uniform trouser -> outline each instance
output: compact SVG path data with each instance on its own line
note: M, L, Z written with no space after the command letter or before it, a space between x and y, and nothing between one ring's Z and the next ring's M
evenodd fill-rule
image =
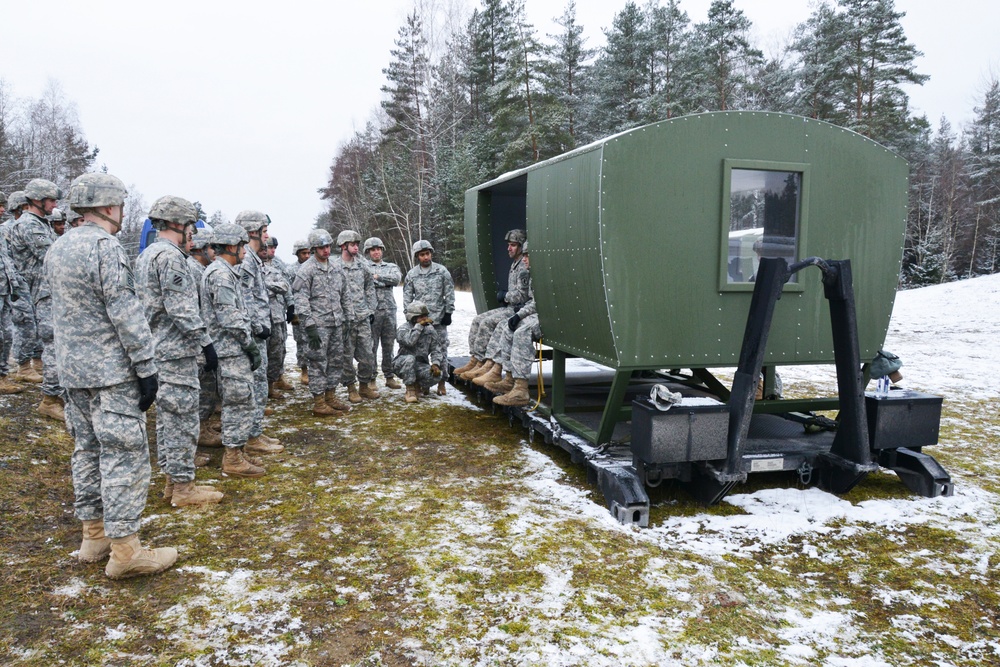
M341 381L344 355L343 346L344 337L341 326L318 326L317 330L320 340L320 346L315 350L310 347L307 340L302 347L307 355L310 393L314 396L322 395L326 390L334 390Z
M233 356L220 358L217 373L221 401L222 441L225 447L240 447L245 445L250 436L251 424L256 408L253 389L251 365L247 356L243 353Z
M406 386L417 384L424 388L428 388L439 382L440 377L435 377L431 372L431 365L424 361L418 361L414 355L399 355L393 361L394 370Z
M344 324L343 338L343 371L342 382L346 385L356 382L367 383L374 379L376 374L371 327L367 318ZM358 362L357 373L355 373L354 360Z
M515 313L512 307L504 307L490 310L476 316L470 329L469 340L469 346L470 354L480 360L485 360L489 341L495 329L501 321L505 322Z
M217 372L216 371L206 372L201 366L199 369L199 383L200 387L199 396L199 420L204 421L209 420L221 402Z
M504 366L506 370L509 370L509 364L513 342L513 333L505 321L496 327L488 349L488 358L492 360L497 364Z
M267 342L267 381L270 383L278 381L283 373L286 354L286 343L288 335L287 327L287 323L283 320L279 322L272 322L271 327L271 335Z
M535 359L535 349L533 341L541 338L541 330L537 314L524 318L513 335L510 358L510 369L514 379L528 379L531 371L531 365Z
M373 362L377 364L378 348L382 347L381 369L386 380L393 377L394 370L394 346L397 327L395 311L384 310L376 312L372 326L373 354Z
M308 343L304 325L293 325L293 338L296 344L296 365L301 369L308 368L307 349Z
M183 359L157 361L159 376L159 388L156 399L157 411L156 429L157 439L157 461L161 470L176 482L189 482L194 480L195 474L194 460L200 428L198 408L200 388L196 356Z
M42 345L43 377L41 388L43 395L63 397L65 392L59 383L58 373L55 354L53 325L52 320L52 301L50 297L46 297L39 300L35 305L36 322L39 339Z
M150 477L150 465L145 416L139 409L139 389L136 380L106 387L89 389L72 388L67 391L66 422L76 445L71 459L75 516L81 520L95 520L103 518L106 535L111 538L124 537L138 532L142 513L145 506Z
M0 300L0 376L4 376L8 374L10 369L9 358L13 348L13 334L12 311L10 299L10 295L5 295Z
M439 381L443 382L448 376L449 372L448 350L449 344L447 326L439 324L435 324L434 327L435 333L437 334L443 348L442 352L443 358L442 376Z
M261 354L261 365L252 373L253 381L252 385L253 393L254 410L249 434L251 438L256 437L262 434L264 413L268 399L268 391L267 370L268 364L267 341L258 339L255 341Z
M14 352L16 363L20 365L30 361L34 358L40 357L40 349L34 311L29 298L23 296L12 304L12 319L14 327Z

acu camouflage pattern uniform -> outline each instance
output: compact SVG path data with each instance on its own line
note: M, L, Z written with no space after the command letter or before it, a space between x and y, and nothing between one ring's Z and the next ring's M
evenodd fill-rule
M517 326L516 330L512 332L506 322L496 328L502 331L502 339L499 345L499 352L492 358L494 362L502 365L504 371L510 371L514 379L528 379L532 364L535 360L535 349L532 342L541 338L541 331L532 289L529 281L529 301L518 310L517 314L521 319Z
M53 242L44 264L52 298L55 352L61 380L67 390L66 423L76 442L72 460L75 516L82 520L103 520L105 534L112 538L137 534L151 476L145 416L139 408L140 392L136 377L155 376L154 341L135 291L132 272L125 252L115 237L92 222L87 222Z
M41 358L42 346L38 334L29 283L24 278L19 267L19 263L15 260L11 242L14 230L20 221L12 218L0 226L0 230L3 234L10 258L23 281L19 299L11 304L11 320L13 328L13 350L16 364L20 365L30 361L34 358Z
M347 280L341 267L332 257L325 263L320 262L313 256L298 267L293 288L295 308L304 337L307 329L314 326L321 342L315 350L305 339L301 347L308 361L309 389L313 397L321 396L328 390L335 390L342 377L345 356L343 348L344 337L343 328L352 311L352 304L348 293Z
M377 352L380 345L382 349L381 369L386 380L393 378L394 368L393 354L396 337L396 321L397 307L393 291L402 279L402 272L395 263L382 261L377 263L369 260L369 268L373 278L377 303L375 308L374 319L371 329L373 344L373 363L377 363Z
M159 467L176 483L191 482L195 477L194 461L200 427L198 406L200 390L198 358L203 348L212 343L200 314L199 287L189 268L186 256L174 242L160 238L139 255L136 264L136 274L145 312L155 343L155 356L159 374L159 390L157 396L157 455Z
M308 363L306 352L307 341L305 337L305 331L304 327L301 323L301 318L296 317L296 322L292 324L292 337L296 344L296 366L301 369L307 369ZM292 264L282 264L285 268L289 283L292 287L291 294L293 305L296 301L296 299L294 287L298 272L303 264L298 262L297 258ZM298 308L296 305L296 316L298 316Z
M16 268L9 254L6 239L6 231L9 227L0 224L0 376L6 376L9 371L9 363L8 359L12 351L13 345L12 313L13 307L27 292L27 287Z
M396 339L399 345L399 351L393 362L393 368L405 385L418 385L423 389L428 389L440 381L442 375L435 376L431 371L431 366L436 363L443 372L446 367L446 348L434 326L419 324L409 319L397 328Z
M371 324L368 318L374 314L374 306L377 302L373 277L369 270L367 260L356 256L353 262L346 263L340 255L336 260L332 256L330 261L336 261L342 267L347 287L346 291L352 308L344 311L346 316L343 331L343 384L349 385L358 381L365 385L375 378L376 372ZM356 373L354 363L356 359L358 364Z
M255 379L246 350L252 342L251 326L237 269L221 257L217 257L205 271L201 287L201 314L213 342L219 359L217 375L222 407L222 442L226 448L242 447L250 437L250 431L256 408L252 381ZM246 252L246 258L250 257L254 253Z
M209 420L220 402L216 371L206 372L199 357L199 405L198 412L200 421ZM197 259L191 256L187 256L186 261L188 268L194 282L198 296L199 314L200 310L201 286L206 269Z
M263 274L268 296L271 337L267 341L267 361L266 378L268 383L278 382L284 370L286 343L288 335L286 317L287 309L292 303L291 284L283 268L283 264L278 258L274 258L269 261L263 263Z
M244 259L238 268L244 302L253 335L258 338L265 328L270 328L271 317L262 261L248 244ZM253 438L261 435L263 431L263 420L268 398L267 368L268 364L266 341L261 341L258 345L262 360L260 366L252 372L253 382L252 387L255 406L249 436Z
M475 317L470 328L469 339L469 346L470 354L478 359L483 360L487 358L487 349L490 339L498 325L513 316L516 308L520 307L528 300L529 272L521 260L522 256L520 250L510 266L508 277L508 288L503 300L503 305L480 314Z
M408 271L404 281L403 293L404 309L414 301L421 301L427 306L430 318L434 321L434 328L443 346L443 357L445 362L441 367L443 375L447 375L448 342L447 326L441 323L445 315L453 313L455 308L454 282L449 271L441 264L434 262L426 270L418 264Z

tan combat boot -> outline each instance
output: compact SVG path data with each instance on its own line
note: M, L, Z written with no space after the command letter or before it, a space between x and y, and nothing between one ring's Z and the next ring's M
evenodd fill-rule
M211 416L206 421L207 427L215 431L221 432L222 428L221 416L217 412Z
M165 483L164 488L162 494L162 499L169 501L172 497L173 493L174 485L173 479L169 475L165 475Z
M55 420L63 422L65 421L64 405L63 400L59 397L47 395L43 395L41 402L36 408L37 413Z
M278 400L284 398L284 396L278 389L275 382L268 382L268 400Z
M502 378L502 366L499 364L493 363L489 371L480 375L471 381L477 386L484 387L489 382L499 382Z
M264 416L271 416L275 413L274 412L273 408L269 407L265 407L264 412L263 411Z
M506 406L522 406L527 405L531 401L527 379L521 379L519 378L514 381L514 387L506 394L494 397L493 402L496 404Z
M44 367L43 362L41 358L32 358L31 363L32 367L38 374L43 376L43 371Z
M282 374L274 384L275 387L280 390L286 392L293 391L294 389L293 385L286 381L286 380Z
M244 452L255 455L264 455L280 453L285 448L280 444L275 444L265 439L265 436L259 435L248 440L244 448Z
M207 421L201 422L199 436L197 442L197 446L208 447L222 447L222 440L221 433L212 429Z
M136 533L126 537L111 539L111 556L105 570L107 576L114 580L138 576L159 573L172 566L177 561L177 551L173 548L167 547L152 549L143 548Z
M342 412L349 412L352 406L336 397L335 389L327 389L324 395L324 401L329 407Z
M418 386L414 384L415 385L406 385L406 390L404 399L406 403L414 403L418 402L418 398L419 392Z
M481 365L474 370L463 374L463 378L472 381L481 376L491 371L495 364L492 360L485 360Z
M78 554L78 560L82 563L95 563L101 561L111 553L111 539L105 536L103 519L96 520L83 520L83 539Z
M437 394L443 397L447 393L445 380L443 379L439 381L437 388Z
M25 388L9 380L7 375L0 376L0 395L9 395L23 392Z
M323 417L328 416L339 416L341 412L327 404L324 399L324 395L321 394L314 396L314 403L312 413L315 416Z
M358 391L358 387L356 383L351 383L347 385L348 391L348 400L352 403L360 403L362 400L361 396Z
M503 379L499 381L487 383L484 387L495 394L501 395L508 393L514 386L514 380L510 371L507 371Z
M368 383L361 383L359 390L359 395L361 398L370 400L379 398L380 394L375 390L374 383L374 379Z
M33 368L31 362L27 361L19 365L18 371L15 377L18 381L38 384L42 383L43 379Z
M465 371L458 376L459 377L464 380L471 380L475 373L476 373L484 366L486 362L480 360L476 360L475 364L469 370Z
M257 478L262 476L267 472L264 468L253 463L245 458L243 451L235 447L226 447L222 463L222 471L223 475L250 478Z
M210 457L208 454L201 452L196 452L194 460L194 464L196 468L201 467L207 466L210 461Z
M300 374L300 382L304 385L308 386L309 382L308 371L307 367L302 367Z
M402 385L395 377L391 376L385 379L385 384L386 388L393 389L397 389L402 388Z
M457 376L474 369L478 361L475 357L470 357L466 364L454 370L455 375Z
M203 505L219 503L225 495L209 486L196 486L193 480L189 482L175 483L173 489L173 493L170 501L172 506L177 507L196 505Z

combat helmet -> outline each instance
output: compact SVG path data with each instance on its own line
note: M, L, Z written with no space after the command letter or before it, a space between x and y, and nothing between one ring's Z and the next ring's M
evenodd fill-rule
M297 255L300 251L304 250L308 250L310 248L308 240L299 239L299 240L294 241L292 246L293 254Z
M192 237L191 245L192 250L200 250L211 244L215 243L213 231L206 231L202 229Z
M31 201L40 201L46 199L61 199L63 194L60 188L54 183L45 179L36 178L29 181L24 190L24 194L27 199Z
M364 241L363 251L366 255L370 249L377 247L382 248L384 252L385 247L381 239L373 236Z
M85 173L75 179L70 186L68 197L70 207L74 210L84 210L110 206L122 206L127 196L127 191L123 182L115 176L105 173Z
M331 246L333 242L332 236L326 230L318 229L310 232L307 243L309 248L317 248L325 246Z
M339 247L351 242L361 243L363 239L361 237L358 233L352 230L344 230L338 235L336 243Z
M0 191L0 206L4 206L5 207L7 203L7 196L5 192Z
M269 236L269 237L265 245L270 248L278 248L278 239L274 236Z
M425 316L429 314L428 308L422 301L416 300L406 306L404 314L408 321L412 321L422 316Z
M520 229L513 229L508 231L504 238L506 242L519 244L523 245L526 240L526 235L524 230Z
M160 230L169 229L169 223L180 225L182 228L188 225L195 225L197 221L197 212L193 204L187 200L176 196L166 195L156 200L151 207L148 216L154 228Z
M270 225L270 220L268 216L262 212L255 210L244 210L236 215L235 223L243 228L248 234L260 231L264 226Z
M27 204L27 199L24 195L23 191L14 191L9 196L7 200L7 210L13 213Z
M54 208L50 214L46 218L50 225L56 223L61 222L65 223L67 219L66 215L62 210L58 208Z
M249 242L249 238L245 229L240 225L233 223L224 223L217 226L212 233L212 245L217 246L224 246L244 244Z
M70 227L74 227L78 226L79 222L83 216L70 208L66 214L67 223Z
M415 256L415 255L424 250L430 250L433 254L434 250L429 241L423 240L419 240L412 245L411 255Z

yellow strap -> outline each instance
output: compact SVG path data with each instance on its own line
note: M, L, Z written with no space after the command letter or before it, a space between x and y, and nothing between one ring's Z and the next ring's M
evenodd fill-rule
M542 366L543 360L542 339L540 338L538 342L538 346L537 373L536 371L538 390L538 398L533 407L528 411L533 411L537 409L541 402L542 397L545 395L544 391L543 368Z

